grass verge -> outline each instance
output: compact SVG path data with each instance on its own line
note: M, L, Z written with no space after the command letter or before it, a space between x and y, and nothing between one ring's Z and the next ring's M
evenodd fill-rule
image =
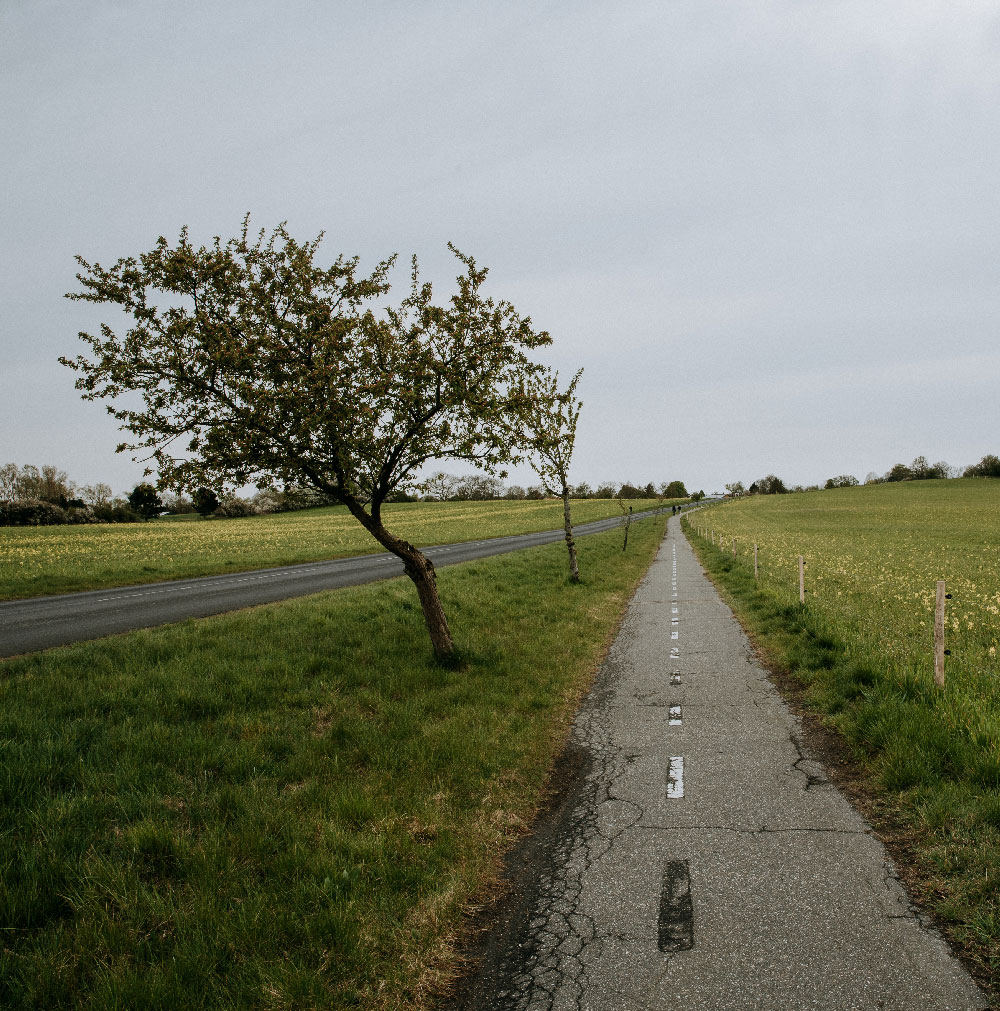
M942 927L976 977L993 998L1000 996L1000 887L1000 756L986 741L962 732L950 715L949 688L939 692L929 677L888 675L876 649L848 648L837 625L820 611L779 598L755 581L751 569L701 536L685 521L685 532L701 562L785 690L790 682L796 701L821 720L846 756L853 796L892 851L911 893Z
M158 520L137 524L98 524L40 527L0 527L0 600L239 571L380 552L380 546L342 505L253 517L186 521ZM419 546L451 543L562 528L562 503L558 500L495 501L394 503L383 507L383 520L393 533ZM576 500L572 506L574 524L621 515L618 500ZM636 512L657 506L657 500L631 500ZM667 507L679 500L666 500Z
M664 532L665 516L634 525L626 555L618 531L587 537L579 543L582 585L568 583L564 545L557 544L443 569L440 590L465 661L458 670L434 665L412 584L396 580L60 649L0 663L0 1002L7 1009L421 1008L448 977L463 907L495 878L502 854L529 822L580 698Z

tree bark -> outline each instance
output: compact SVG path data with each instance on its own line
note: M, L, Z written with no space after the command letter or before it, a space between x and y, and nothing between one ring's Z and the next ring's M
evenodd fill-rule
M564 484L562 491L565 539L568 548L571 582L579 583L580 579L571 518L568 486Z
M435 572L432 562L420 550L405 542L400 542L411 551L396 554L404 561L404 571L415 584L435 656L441 660L453 659L456 651L447 620L437 589Z
M378 515L372 516L357 502L346 502L349 510L381 545L403 561L405 574L413 581L416 588L435 656L440 660L452 660L457 652L437 589L435 572L432 562L417 548L408 542L394 536L382 524Z

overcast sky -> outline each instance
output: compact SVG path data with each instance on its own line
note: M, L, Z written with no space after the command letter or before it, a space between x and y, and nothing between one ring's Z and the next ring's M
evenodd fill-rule
M1000 10L994 0L749 2L453 3L144 2L5 0L0 6L0 161L3 183L0 279L0 462L55 463L80 484L104 480L121 492L140 478L142 467L113 452L120 436L101 406L81 401L57 356L78 354L77 330L92 328L102 312L60 297L74 287L75 253L104 262L143 251L187 225L198 242L235 233L245 212L266 227L284 220L301 240L326 230L325 255L360 254L366 266L394 251L417 254L443 296L456 271L445 246L449 239L490 267L490 288L554 335L545 360L567 374L585 368L573 480L681 480L708 491L775 471L788 483L819 483L834 474L883 471L918 454L963 465L1000 450Z

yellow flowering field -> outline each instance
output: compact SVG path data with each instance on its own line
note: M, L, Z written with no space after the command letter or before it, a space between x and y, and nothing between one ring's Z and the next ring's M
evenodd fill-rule
M736 564L752 570L753 544L757 544L761 588L788 604L798 602L798 554L805 559L806 607L823 618L851 656L867 662L874 658L880 675L901 684L930 682L933 676L933 632L936 580L945 578L951 599L946 601L946 711L949 723L1000 754L1000 481L982 479L897 483L776 496L754 496L716 505L690 516L691 527L729 554L735 540Z
M1000 481L966 479L896 483L777 496L756 496L723 503L693 515L689 522L728 552L736 545L737 561L752 568L753 544L757 544L761 586L791 602L798 601L798 555L804 556L807 606L822 613L861 650L877 649L888 669L926 675L933 670L933 627L936 580L947 580L946 646L952 652L946 663L950 677L998 675L997 653L1000 648Z
M232 519L161 519L139 524L101 524L70 526L0 528L0 600L232 571L239 571L381 551L367 532L340 506L279 514ZM563 521L561 500L401 503L383 507L383 516L388 529L420 546L496 537L561 527ZM572 503L574 524L620 514L615 500L581 500ZM655 505L652 501L632 500L635 511Z

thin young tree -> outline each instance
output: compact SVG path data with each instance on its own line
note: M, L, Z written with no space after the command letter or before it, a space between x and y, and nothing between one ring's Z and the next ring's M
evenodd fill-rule
M279 482L310 487L342 504L382 546L400 558L417 591L435 654L449 660L456 652L430 560L413 545L390 532L383 521L382 504L429 462L454 457L495 472L509 457L511 397L537 369L525 352L552 341L509 303L483 296L487 270L451 246L462 267L455 292L443 305L435 302L431 285L420 281L414 256L408 295L379 312L376 300L388 293L392 256L366 276L358 272L358 258L339 257L327 268L314 262L322 236L300 244L282 226L250 236L248 215L237 237L195 248L185 227L175 245L161 237L148 253L119 260L109 268L78 258L81 289L67 297L121 308L132 324L120 335L105 323L98 334L80 333L88 353L59 361L80 373L75 385L87 400L109 399L108 410L133 438L117 447L157 466L159 486L183 490Z
M572 527L568 473L574 447L577 423L582 403L576 396L576 389L583 372L582 368L574 376L565 391L560 391L557 371L536 372L527 378L521 388L521 409L519 419L522 433L521 440L528 453L528 460L549 493L559 495L563 503L565 539L568 551L571 582L580 581L576 550Z

